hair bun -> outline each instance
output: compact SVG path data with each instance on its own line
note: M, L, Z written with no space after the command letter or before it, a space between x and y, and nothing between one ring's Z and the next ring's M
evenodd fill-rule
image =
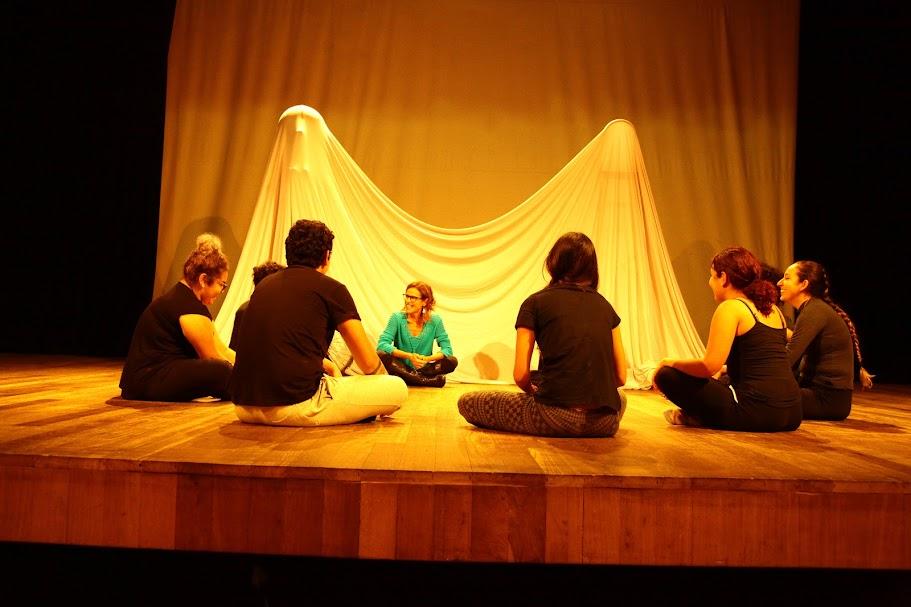
M222 243L219 237L211 233L203 233L198 236L196 240L196 250L206 250L219 251L222 247Z

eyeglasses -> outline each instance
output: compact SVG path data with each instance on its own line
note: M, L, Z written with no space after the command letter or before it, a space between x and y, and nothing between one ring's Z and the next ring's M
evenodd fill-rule
M216 281L221 287L222 292L223 292L228 289L229 284L228 282L220 280L216 280Z
M421 301L425 298L422 297L410 295L406 293L404 294L403 295L404 299L408 301Z

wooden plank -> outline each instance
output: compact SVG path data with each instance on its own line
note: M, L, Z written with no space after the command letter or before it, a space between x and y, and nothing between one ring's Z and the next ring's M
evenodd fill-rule
M88 470L71 470L69 474L69 489L67 503L67 543L89 545L134 547L139 545L140 510L137 506L141 503L139 476L126 473L107 473Z
M435 487L428 485L407 483L398 485L398 492L395 531L395 558L409 560L429 560L433 558L434 552L434 515Z
M360 484L353 482L326 482L324 486L324 500L321 554L325 556L346 557L352 558L358 556L359 548L360 522L360 500L361 488Z
M546 505L545 489L543 485L519 486L499 486L475 485L472 494L471 542L471 561L543 562L545 553Z
M140 500L133 506L139 509L139 533L137 546L141 548L172 549L176 547L176 521L178 476L171 474L136 474L139 478L139 488Z
M65 543L67 531L67 502L69 495L69 470L0 466L0 539L7 541L17 541L59 543Z
M398 487L395 483L370 482L361 484L360 531L359 536L359 556L367 558L375 558L394 559L396 555Z
M800 548L799 561L800 566L817 567L908 568L911 561L911 494L883 494L875 495L827 493L823 494L802 493L797 496L798 507Z
M549 563L583 563L584 490L580 487L552 484L547 487L546 500L546 535L545 560Z
M617 436L611 439L555 439L520 436L474 428L457 415L457 396L478 386L452 384L442 389L413 390L403 409L384 422L325 428L277 428L240 424L230 403L190 404L106 403L115 392L121 362L67 357L0 357L0 540L393 559L746 566L910 568L911 559L911 387L878 387L874 393L857 393L851 417L843 422L805 422L797 432L775 434L739 433L667 426L661 412L670 405L655 393L629 393L629 408Z
M587 563L674 565L692 563L692 548L689 524L693 516L690 494L685 491L667 491L651 489L629 489L621 491L613 489L589 488L584 491L583 560Z
M466 561L471 559L472 520L473 487L470 483L455 485L438 485L434 487L433 540L434 551L433 556L434 560L451 561Z

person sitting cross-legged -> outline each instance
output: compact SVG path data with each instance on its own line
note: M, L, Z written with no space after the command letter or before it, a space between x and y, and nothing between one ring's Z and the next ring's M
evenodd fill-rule
M378 340L377 349L389 373L401 377L409 385L418 386L442 387L445 383L445 375L452 372L459 363L453 355L452 346L441 317L432 312L435 302L432 288L427 283L416 281L407 285L404 295L404 309L391 315L384 331ZM433 352L434 341L439 345L439 351Z
M317 426L353 423L391 414L400 408L409 393L401 378L388 375L373 346L367 339L355 304L347 288L327 275L331 261L334 233L320 221L299 220L291 228L285 243L288 267L263 280L254 291L244 317L230 389L237 417L245 423L292 426ZM344 377L326 357L335 330L340 333L364 375Z

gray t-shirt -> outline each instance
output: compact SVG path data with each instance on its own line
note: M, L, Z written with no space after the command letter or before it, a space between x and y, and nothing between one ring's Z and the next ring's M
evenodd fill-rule
M802 387L818 386L831 389L853 389L854 377L854 350L851 336L846 324L840 315L824 301L817 298L810 298L797 312L797 316L792 337L788 344L788 354L789 362L797 375L799 383Z

